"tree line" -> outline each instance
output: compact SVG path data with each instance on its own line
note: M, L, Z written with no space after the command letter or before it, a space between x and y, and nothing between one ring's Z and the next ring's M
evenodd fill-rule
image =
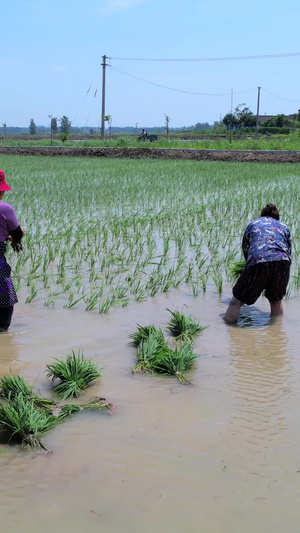
M70 133L71 129L71 122L68 118L67 116L62 116L59 120L55 117L51 117L50 130L51 134L56 135L58 132L59 127L58 126L58 120L60 123L60 133L68 135ZM38 129L34 119L30 120L29 128L29 132L32 136L38 133ZM48 130L50 129L48 128L44 128Z
M246 104L242 103L237 106L233 112L228 113L223 117L222 122L228 129L252 128L256 126L256 122L257 118ZM278 128L291 127L293 122L300 122L300 109L298 112L294 114L292 120L290 117L283 114L279 114L262 121L261 124L264 128Z

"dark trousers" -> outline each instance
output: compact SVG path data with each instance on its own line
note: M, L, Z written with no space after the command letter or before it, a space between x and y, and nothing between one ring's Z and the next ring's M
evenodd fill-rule
M0 331L7 330L9 327L11 323L12 316L14 307L12 306L4 308L0 308Z

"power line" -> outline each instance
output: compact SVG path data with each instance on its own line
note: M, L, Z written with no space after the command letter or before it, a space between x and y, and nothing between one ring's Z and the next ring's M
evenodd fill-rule
M73 119L72 123L73 125L75 121L88 95L98 75L99 79L97 86L96 84L96 90L97 92L97 87L99 83L100 79L99 74L99 70L97 70L93 80L87 90L85 95L82 100L76 113ZM96 95L97 94L94 94L94 99ZM101 77L101 73L100 71L100 75Z
M228 96L232 93L203 93L191 91L175 88L170 87L147 80L144 79L131 74L111 66L110 65L111 70L126 76L143 82L144 83L152 85L169 90L183 93L196 95L203 96ZM235 92L235 94L240 94L253 91L255 89L256 91L256 88L252 88L243 91Z
M263 91L277 98L288 101L293 102L300 102L300 98L296 100L292 99L290 99L283 97L277 95L271 92L266 90L267 89L263 89Z
M175 58L171 59L161 58L139 58L117 57L110 57L109 59L125 61L141 61L166 62L198 62L231 61L248 60L269 59L291 57L295 57L300 56L300 52L294 52L290 53L273 54L257 55L243 56L223 57L201 58Z

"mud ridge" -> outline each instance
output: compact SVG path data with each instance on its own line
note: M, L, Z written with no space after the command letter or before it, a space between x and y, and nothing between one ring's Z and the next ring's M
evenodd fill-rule
M300 151L277 151L255 150L218 150L208 149L202 150L194 149L150 148L146 147L136 148L113 148L107 147L103 148L75 147L44 147L22 146L16 147L2 146L0 149L0 154L25 155L29 155L59 157L84 157L146 159L179 159L203 161L203 160L216 161L257 162L284 163L300 163Z

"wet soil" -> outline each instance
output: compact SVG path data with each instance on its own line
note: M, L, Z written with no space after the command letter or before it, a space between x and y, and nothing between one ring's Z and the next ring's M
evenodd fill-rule
M12 147L2 146L0 149L0 154L27 155L62 157L122 158L141 159L174 159L222 161L249 162L291 163L300 163L300 151L278 151L256 150L221 150L207 149L203 150L193 149L152 148L148 147L134 148L112 148L108 147L102 148L72 147L30 147L26 146L18 147Z

